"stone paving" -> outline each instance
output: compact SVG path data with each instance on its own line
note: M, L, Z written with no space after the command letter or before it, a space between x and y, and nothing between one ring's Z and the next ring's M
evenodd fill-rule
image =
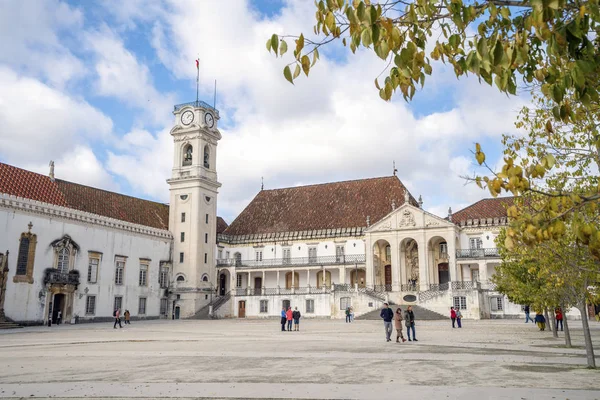
M418 342L386 343L381 321L356 321L350 324L336 320L301 320L301 332L281 332L277 320L244 320L186 321L140 321L115 331L111 324L62 325L58 327L36 327L0 332L0 398L179 398L358 399L600 399L600 371L587 369L580 321L571 321L574 349L563 348L564 341L519 320L465 321L462 329L452 329L447 321L422 321L417 324ZM600 324L592 322L596 352L600 356Z

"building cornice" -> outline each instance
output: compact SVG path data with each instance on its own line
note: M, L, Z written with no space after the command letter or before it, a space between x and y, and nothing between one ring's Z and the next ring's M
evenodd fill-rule
M353 227L351 228L341 228L301 231L265 233L258 234L236 235L219 234L217 239L219 243L236 244L251 244L255 245L261 243L270 243L292 242L308 240L323 239L330 239L346 237L350 238L353 237L363 238L365 227Z
M0 208L4 208L11 209L27 213L31 213L49 217L59 218L86 224L114 229L149 236L172 240L173 237L170 231L132 223L74 209L23 198L2 193L0 193Z

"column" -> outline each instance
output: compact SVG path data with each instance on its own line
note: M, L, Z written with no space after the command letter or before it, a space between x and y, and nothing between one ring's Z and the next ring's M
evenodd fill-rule
M322 267L322 268L321 286L324 287L325 287L326 281L326 272L324 264Z
M483 283L487 283L488 279L489 279L488 276L487 263L485 260L481 260L478 264L479 264L479 273L480 281Z
M391 255L392 281L392 291L400 291L400 266L399 249L397 237L395 237L390 241Z
M419 275L419 282L420 290L424 291L429 289L429 283L428 264L428 260L426 248L426 244L423 240L418 242L417 241L418 249Z
M306 271L306 286L309 287L310 285L310 271L308 268Z
M266 291L266 283L265 272L263 269L262 273L261 288L261 294L264 295L265 295Z
M460 275L458 272L458 268L459 266L457 262L456 255L456 245L455 234L453 230L450 237L446 239L448 246L448 259L450 279L452 281L458 281Z
M251 273L249 270L248 274L247 289L247 294L249 295L253 294L250 292L253 290L251 280Z
M279 290L280 286L280 270L277 270L277 274L276 279L277 279L276 284L277 294L281 293L280 292Z
M365 270L366 280L366 286L371 288L374 284L374 278L373 255L373 249L371 243L371 239L368 235L365 241L365 252L366 266Z
M346 283L346 267L344 266L339 268L339 284L343 284L342 285Z
M294 294L295 292L295 273L294 269L291 269L291 293Z
M399 267L400 265L400 284L407 284L408 282L407 270L406 261L406 254L404 248L404 243L403 245L404 238L402 239L398 239Z
M231 270L230 268L230 283L229 290L233 293L236 287L236 274L235 269Z

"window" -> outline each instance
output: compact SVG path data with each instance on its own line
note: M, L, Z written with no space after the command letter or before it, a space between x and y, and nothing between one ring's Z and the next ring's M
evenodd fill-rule
M167 315L167 311L168 299L166 298L162 298L160 304L160 315Z
M308 249L308 253L309 263L316 263L317 261L317 247L309 247Z
M221 258L222 260L223 252L220 248L218 251L218 256L216 257L220 260Z
M146 313L146 298L142 297L140 297L139 300L138 314L140 314L142 315Z
M69 248L65 247L64 247L59 250L58 249L57 266L58 272L63 273L68 273L69 269L70 252Z
M443 242L439 244L440 256L442 258L447 258L448 256L448 247L446 242Z
M168 286L168 268L163 267L160 269L159 278L159 284L161 288L167 288Z
M186 221L186 213L184 212L182 213L181 214L181 221L182 223Z
M205 217L205 221L207 225L209 222L209 214L206 214Z
M235 262L235 266L241 266L241 253L237 252L234 254Z
M205 233L205 243L208 243L208 233Z
M207 275L205 273L202 278L203 283L204 282L208 282L209 279Z
M225 256L226 259L229 259L230 257L230 252L228 251L226 251Z
M179 257L179 262L182 263L184 262L184 253L182 252L180 252Z
M148 265L146 264L140 264L139 279L139 286L147 286L147 281Z
M207 261L207 253L205 253L204 256L204 262L206 265Z
M344 256L344 246L342 245L337 245L336 248L336 262L344 262L345 257Z
M114 309L121 309L122 307L122 296L115 296L114 301Z
M188 144L188 145L184 147L183 163L181 164L184 166L188 166L192 164L193 156L193 148L192 146Z
M205 168L210 168L210 161L209 163L210 157L210 153L209 146L207 145L205 145L204 150L204 157L203 164Z
M340 310L345 310L349 307L351 306L351 298L349 297L344 297L340 298Z
M86 315L93 315L95 314L96 296L94 295L88 295L86 301L86 312L85 310Z
M490 297L491 309L493 311L502 311L503 309L503 298L501 297Z
M283 251L283 264L291 264L291 248L284 248Z
M260 300L260 313L268 313L268 300Z
M87 281L89 283L97 283L97 277L98 271L99 259L94 257L90 257L89 260L88 268Z
M387 245L385 249L385 260L387 261L391 261L391 246L389 245Z
M471 238L470 237L469 242L470 249L474 250L477 249L481 249L483 244L482 243L482 239L478 238Z
M258 261L262 261L263 259L263 252L261 249L260 251L256 251L255 254L255 260Z
M184 282L185 281L185 277L183 275L179 275L178 277L177 275L176 281L180 282Z
M454 298L454 307L455 309L466 310L467 308L466 296L457 296L455 297Z
M242 276L241 274L237 274L236 277L236 286L237 288L241 288L242 286Z
M116 262L115 285L121 285L123 284L125 263L124 259L117 259Z
M30 241L28 237L22 236L20 241L19 250L17 261L16 275L26 275L27 273L28 257L29 253Z
M182 242L182 244L185 240L185 232L181 232L180 235L180 242Z
M314 300L312 299L307 299L306 302L306 313L314 313Z

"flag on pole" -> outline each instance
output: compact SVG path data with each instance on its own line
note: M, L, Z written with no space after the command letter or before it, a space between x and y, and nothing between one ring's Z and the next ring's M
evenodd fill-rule
M195 61L197 70L199 70L199 59L196 59Z

